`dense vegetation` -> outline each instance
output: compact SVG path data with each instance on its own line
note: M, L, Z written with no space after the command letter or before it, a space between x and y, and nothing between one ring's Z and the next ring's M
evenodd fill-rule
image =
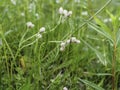
M119 90L120 86L120 40L120 23L120 1L118 0L0 0L0 90Z

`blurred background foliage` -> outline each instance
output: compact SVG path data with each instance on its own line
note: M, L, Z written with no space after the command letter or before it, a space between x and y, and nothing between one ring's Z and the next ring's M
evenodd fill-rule
M97 32L88 24L87 24L80 28L79 27L97 12L108 0L0 0L0 33L2 33L5 39L4 41L1 34L2 45L1 43L0 47L0 89L5 90L62 90L64 86L71 90L111 90L112 86L112 78L111 74L112 58L113 50L109 40L103 35ZM14 61L6 43L6 41L12 51L13 55L15 55L18 48L19 42L22 36L27 29L26 22L30 21L34 23L35 27L31 29L28 33L26 37L28 37L38 32L40 27L45 26L47 31L51 30L58 22L60 16L58 12L59 7L62 7L68 10L72 10L73 13L71 17L67 19L56 28L54 32L45 33L39 41L32 45L21 50L19 54ZM120 0L113 0L105 9L95 16L100 19L102 23L108 27L112 30L113 26L111 22L106 23L103 21L107 18L111 18L107 12L108 10L111 14L119 19L120 13ZM68 46L64 52L59 52L59 43L49 43L49 41L59 41L63 40L68 37L66 35L73 31L78 30L71 36L75 36L82 41L79 45L71 44ZM117 69L116 73L117 77L117 87L120 86L119 76L120 78L119 72L120 62L119 43L117 52ZM97 27L102 28L102 26L93 19L88 23L93 23ZM82 12L87 12L87 15L82 15ZM65 38L62 37L66 36Z

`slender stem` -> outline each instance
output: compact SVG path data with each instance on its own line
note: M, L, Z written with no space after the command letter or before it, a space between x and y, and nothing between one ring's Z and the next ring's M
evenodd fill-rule
M33 44L39 40L37 39L31 43L25 45L20 48L20 50L24 48Z
M115 90L115 86L117 85L115 85L116 81L116 76L115 78L116 74L115 76L116 70L116 43L115 41L113 48L113 53L112 66L112 90Z
M56 26L49 31L47 32L43 32L46 33L54 31L61 23L62 17L61 15L60 17L57 24L56 25Z
M27 33L29 29L27 28L26 32L24 33L20 41L19 47L20 47L23 41L25 36Z
M20 42L19 46L20 48L22 44L27 41L31 39L37 35L39 33L37 33L32 36L26 39L21 42Z
M105 7L110 4L112 0L110 0L104 4L95 14L88 19L88 21L90 21L98 14L103 10L104 10Z
M14 55L8 43L3 35L2 34L2 38L4 41L12 57L14 60Z

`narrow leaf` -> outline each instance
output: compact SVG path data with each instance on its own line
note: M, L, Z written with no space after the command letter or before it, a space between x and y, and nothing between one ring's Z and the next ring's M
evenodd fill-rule
M80 81L89 86L95 89L96 90L106 90L104 89L101 87L100 87L94 83L87 80L79 79Z

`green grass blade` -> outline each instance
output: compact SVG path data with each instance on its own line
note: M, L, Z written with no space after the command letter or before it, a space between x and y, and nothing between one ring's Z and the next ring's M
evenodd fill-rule
M104 89L101 87L100 87L94 83L87 80L79 79L80 81L89 86L95 89L96 90L106 90Z

